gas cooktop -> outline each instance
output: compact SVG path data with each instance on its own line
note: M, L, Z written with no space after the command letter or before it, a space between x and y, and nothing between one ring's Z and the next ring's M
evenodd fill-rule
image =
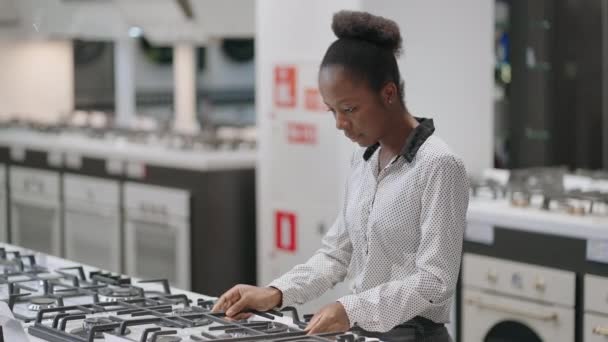
M33 341L67 342L122 341L155 342L202 341L278 341L282 342L301 341L326 341L353 342L365 341L364 337L342 332L311 335L306 335L304 329L312 315L300 316L294 307L264 312L252 311L253 315L248 320L236 321L227 319L224 314L210 312L216 298L172 289L166 279L136 280L120 275L92 269L81 265L51 269L37 264L35 255L16 250L12 251L0 246L0 300L5 302Z

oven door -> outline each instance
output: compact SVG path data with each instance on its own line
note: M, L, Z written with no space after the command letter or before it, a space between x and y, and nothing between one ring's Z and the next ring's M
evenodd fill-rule
M160 278L166 278L174 286L184 289L190 289L190 252L188 222L184 219L168 217L166 221L151 220L140 217L128 217L125 221L125 245L126 273L143 279Z
M463 300L462 335L463 341L504 342L571 342L575 340L574 328L575 320L574 309L553 305L545 305L537 303L494 294L489 294L466 287L463 292Z
M86 203L66 203L65 214L65 244L66 258L110 271L122 273L122 264L120 220L118 207L114 208Z
M62 247L61 243L62 239L61 228L61 215L60 206L58 200L40 198L36 198L28 196L20 196L14 193L11 198L11 226L12 242L17 245L41 252L57 256L61 256Z
M608 342L608 315L602 315L598 314L586 313L584 316L584 342Z

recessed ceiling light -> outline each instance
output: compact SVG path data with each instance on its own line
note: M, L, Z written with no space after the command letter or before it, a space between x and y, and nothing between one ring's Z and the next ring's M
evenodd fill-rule
M143 31L140 27L134 26L129 28L128 33L131 38L137 38L142 36L143 32Z

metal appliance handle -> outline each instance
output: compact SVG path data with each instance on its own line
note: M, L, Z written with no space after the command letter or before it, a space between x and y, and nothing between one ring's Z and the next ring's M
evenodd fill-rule
M608 336L608 327L607 327L598 326L594 327L592 331L593 333L594 334L602 336Z
M541 314L536 314L501 305L485 303L478 299L468 299L464 302L470 305L474 305L478 307L483 309L487 309L495 311L514 315L542 321L558 321L558 313L555 312L553 313L543 315Z

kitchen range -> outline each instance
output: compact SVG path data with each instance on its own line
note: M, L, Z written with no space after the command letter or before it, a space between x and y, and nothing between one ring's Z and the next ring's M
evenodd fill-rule
M280 311L256 312L249 320L237 321L226 320L222 313L210 313L216 298L171 288L166 279L138 280L103 271L50 256L9 245L3 244L0 248L0 298L10 310L31 341L73 342L102 340L111 341L169 342L186 341L314 341L321 342L335 340L342 342L364 341L366 339L349 333L329 333L307 336L303 330L312 315L300 316L294 308L287 307ZM15 342L16 331L9 331L6 318L1 316L5 340Z
M234 283L256 283L255 247L248 242L255 239L255 131L247 128L224 127L189 135L172 132L142 131L112 128L102 129L50 125L0 124L0 241L10 243L119 273L141 278L166 278L175 287L216 296ZM213 262L218 245L211 241L221 241L221 247L234 251L224 259L224 269L218 270Z
M467 222L459 296L460 341L501 341L538 342L605 341L608 334L607 305L608 285L608 178L605 173L585 171L570 173L561 168L535 168L515 170L486 170L483 180L471 182L472 187Z

